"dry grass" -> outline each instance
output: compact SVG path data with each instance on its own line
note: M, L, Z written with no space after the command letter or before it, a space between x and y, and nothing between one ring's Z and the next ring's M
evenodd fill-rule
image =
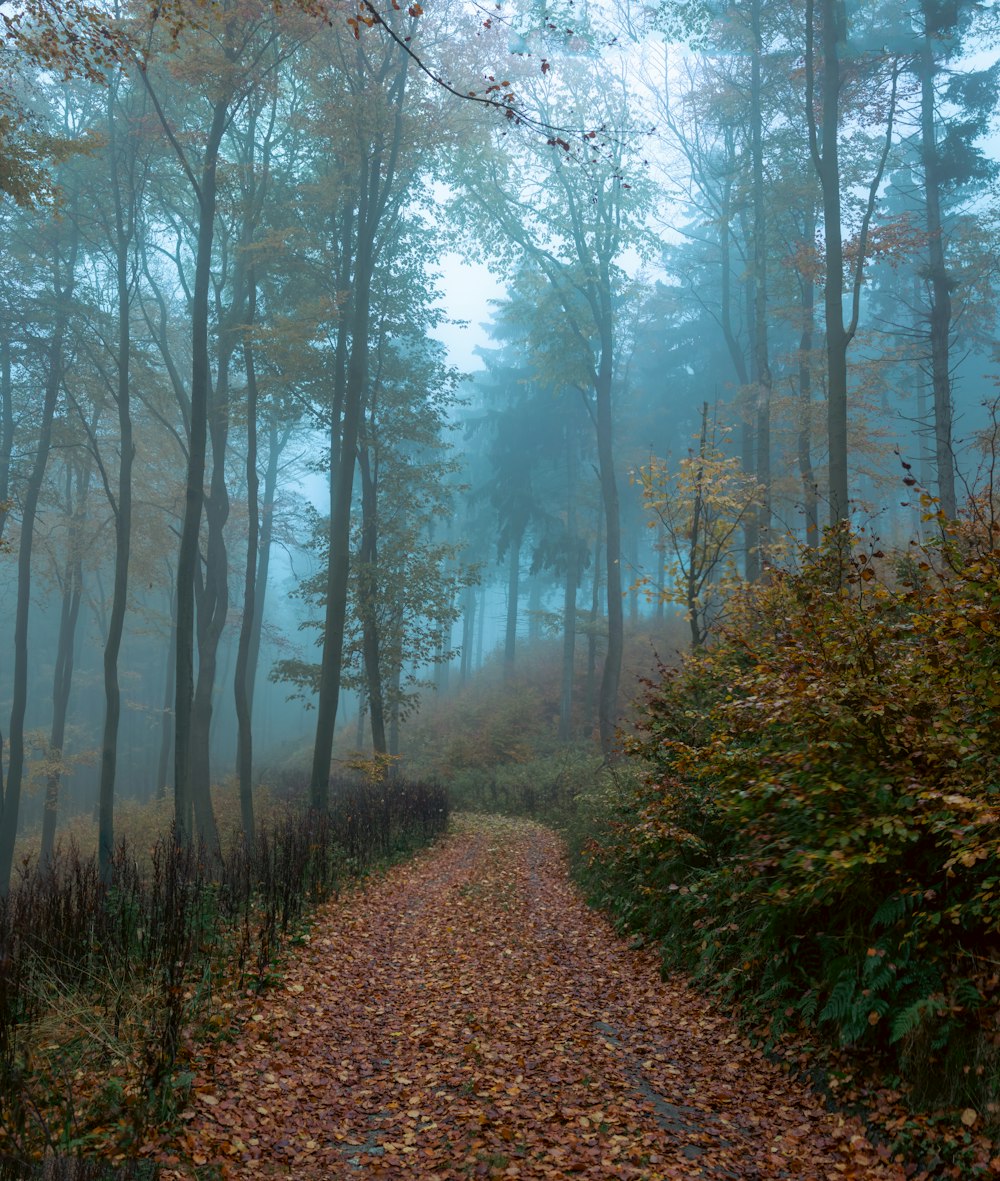
M116 804L114 833L116 844L123 841L141 857L152 850L157 841L169 834L174 818L173 798L147 801L124 800ZM238 785L234 776L212 787L212 802L220 834L224 842L241 829ZM93 814L80 814L59 825L57 832L57 844L66 847L75 847L83 857L96 855L98 844L98 826ZM35 830L19 836L15 854L15 865L25 869L33 867L37 862L40 848L40 831ZM258 822L267 822L284 806L274 798L267 785L261 785L254 791L254 808Z

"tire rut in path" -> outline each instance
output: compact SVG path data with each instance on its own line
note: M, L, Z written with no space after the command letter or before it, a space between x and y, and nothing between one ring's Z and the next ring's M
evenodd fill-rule
M880 1158L855 1119L826 1111L818 1098L744 1042L733 1025L679 980L661 981L654 955L629 949L603 918L586 908L568 879L557 837L529 823L489 818L466 821L458 832L355 894L321 908L307 944L290 960L281 989L264 995L236 1042L216 1047L196 1079L185 1134L164 1177L193 1177L192 1165L216 1164L225 1178L392 1178L401 1181L488 1178L684 1181L696 1178L882 1179L900 1181L903 1171Z

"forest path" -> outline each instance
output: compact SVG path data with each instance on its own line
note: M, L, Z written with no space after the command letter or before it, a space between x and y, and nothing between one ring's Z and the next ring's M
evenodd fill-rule
M818 1098L742 1041L734 1026L680 981L661 981L654 955L632 949L584 904L568 879L557 836L533 824L490 817L462 820L453 835L350 896L321 908L308 943L291 957L280 988L264 995L236 1042L219 1045L197 1078L180 1153L189 1165L164 1169L166 1178L192 1177L191 1165L217 1164L222 1176L236 1178L388 1178L410 1181L460 1178L593 1179L789 1178L799 1181L851 1178L902 1179L903 1172L879 1159L856 1120L826 1111Z

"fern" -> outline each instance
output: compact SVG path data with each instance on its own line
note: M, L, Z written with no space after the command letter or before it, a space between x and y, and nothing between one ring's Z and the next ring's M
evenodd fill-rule
M856 975L853 969L845 969L840 974L820 1015L820 1022L829 1021L841 1024L852 1008L857 987Z
M877 909L872 919L872 926L879 928L887 928L904 918L913 905L913 895L903 895L897 892L891 895L883 901Z
M982 992L971 980L961 979L955 985L953 991L953 998L956 1003L968 1010L974 1010L980 1007L984 1000Z
M880 1019L889 1010L889 1003L883 999L867 997L862 994L857 994L853 1003L841 1023L839 1033L842 1045L848 1045L858 1041L868 1032L872 1024L871 1016L874 1012Z
M811 988L802 995L797 1003L796 1007L806 1023L812 1025L815 1020L818 1008L819 998L817 991Z
M938 998L931 996L922 996L905 1008L895 1014L890 1024L890 1042L895 1043L915 1033L929 1015L936 1011L940 1002Z
M863 978L867 988L874 992L880 992L896 982L896 972L886 961L886 957L866 957L862 971Z

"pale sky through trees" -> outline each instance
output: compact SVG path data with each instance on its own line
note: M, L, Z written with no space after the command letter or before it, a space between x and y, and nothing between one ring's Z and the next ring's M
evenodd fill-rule
M444 324L434 331L433 335L447 346L449 362L464 372L474 371L482 368L481 360L475 355L475 349L489 342L490 336L482 325L491 319L490 301L501 297L505 290L503 282L494 275L485 264L472 261L455 252L445 255L441 260L441 304L445 309L449 320L463 322Z

